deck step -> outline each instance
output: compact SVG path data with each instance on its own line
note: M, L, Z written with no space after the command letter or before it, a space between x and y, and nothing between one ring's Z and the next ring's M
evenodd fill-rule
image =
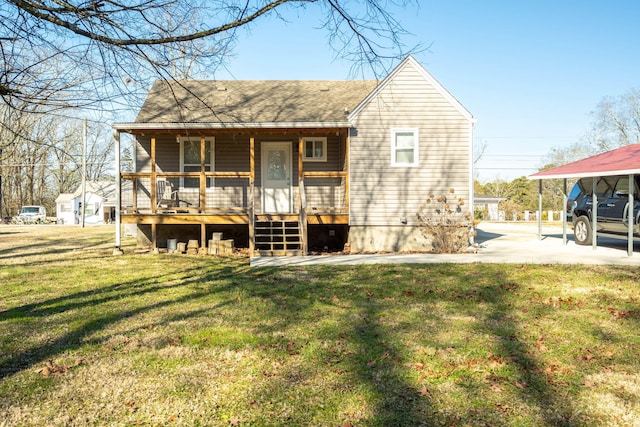
M286 256L303 254L303 240L300 226L299 217L292 215L256 215L254 242L255 253L261 256Z
M280 250L257 250L253 252L255 256L261 256L265 257L276 256L300 256L304 255L303 250L286 250L288 251Z

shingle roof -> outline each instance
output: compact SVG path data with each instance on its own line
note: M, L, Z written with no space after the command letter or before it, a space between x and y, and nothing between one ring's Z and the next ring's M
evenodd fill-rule
M353 80L335 81L215 81L196 80L174 82L156 81L153 86L136 119L136 123L292 123L344 122L346 118L345 112L353 110L377 85L377 81L359 81Z
M537 173L529 176L530 179L540 179L563 178L605 176L635 174L640 173L640 144L631 144L620 148L602 153L591 157Z

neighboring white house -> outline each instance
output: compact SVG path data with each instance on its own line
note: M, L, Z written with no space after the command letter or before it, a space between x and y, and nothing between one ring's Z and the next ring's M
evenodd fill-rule
M56 199L56 216L58 224L74 224L74 214L75 208L74 199L74 195L70 193L61 193Z
M104 224L112 222L115 217L115 183L108 181L87 181L85 191L85 202L82 204L82 184L73 194L68 194L64 193L60 194L56 200L56 212L59 222L65 224L79 224L81 220L81 212L84 207L85 219L85 224Z
M484 212L485 216L484 219L491 221L504 221L504 211L501 216L499 209L499 202L506 200L505 198L483 195L474 195L474 205L475 209Z

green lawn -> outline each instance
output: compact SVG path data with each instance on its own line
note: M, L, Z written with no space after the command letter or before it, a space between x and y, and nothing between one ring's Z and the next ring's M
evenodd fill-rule
M371 426L640 426L640 268L507 265L395 265L250 269L247 259L165 255L133 254L130 240L123 256L111 255L113 228L37 227L0 227L0 426L58 425Z

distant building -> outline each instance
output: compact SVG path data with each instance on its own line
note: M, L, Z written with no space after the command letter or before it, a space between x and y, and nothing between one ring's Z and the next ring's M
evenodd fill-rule
M484 212L485 214L483 219L487 220L492 221L504 220L504 214L501 216L498 208L501 201L506 200L505 198L483 195L474 195L474 210Z
M74 195L71 193L61 193L56 199L56 216L58 224L74 224Z
M110 181L87 181L85 191L85 200L82 204L82 184L73 194L64 193L60 194L56 200L56 214L59 223L68 224L79 224L81 221L81 213L83 208L85 215L85 224L106 224L112 222L115 218L116 195L115 188L115 183Z

